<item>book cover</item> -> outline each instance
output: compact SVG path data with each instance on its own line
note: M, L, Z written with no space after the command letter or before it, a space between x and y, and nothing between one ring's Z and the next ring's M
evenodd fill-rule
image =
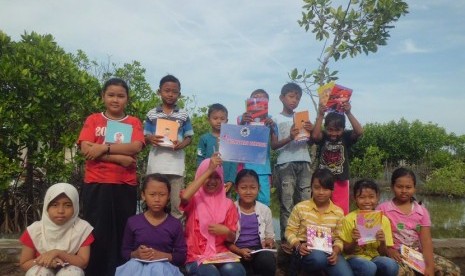
M339 85L334 82L329 83L324 85L318 88L318 92L320 103L324 105L328 108L328 112L334 112L343 113L342 107L342 103L348 102L350 100L352 93L352 89Z
M224 122L221 126L219 141L219 150L222 160L240 163L244 163L265 164L269 145L269 140L270 130L268 127L259 125L240 125L224 124Z
M236 262L240 262L240 256L236 254L229 251L228 252L224 252L215 254L215 255L205 259L201 262L204 264L214 264L221 263Z
M376 232L381 229L382 223L382 211L364 211L360 210L357 215L356 222L356 226L360 233L361 237L358 241L358 245L364 245L370 243L376 242Z
M251 114L252 119L253 121L249 124L256 125L264 125L266 120L268 116L268 99L264 98L248 98L246 101L246 112L250 114Z
M293 138L297 141L306 141L310 139L310 132L305 129L304 127L304 123L308 121L310 121L309 116L309 112L307 111L302 111L298 112L294 112L294 124L297 129L299 129L299 134Z
M115 144L122 143L130 143L131 141L132 133L133 129L132 125L116 121L108 120L105 132L105 143Z
M330 254L332 253L332 239L331 228L323 226L311 225L307 227L307 239L308 249L313 250L320 250Z
M403 262L410 267L420 273L423 274L425 273L425 264L424 259L422 253L419 252L407 246L403 245L401 245L400 250L400 252L403 258Z
M160 146L169 147L174 147L174 142L177 141L177 137L178 133L179 125L176 121L160 118L158 118L156 122L156 128L155 135L163 136L163 142L159 144Z

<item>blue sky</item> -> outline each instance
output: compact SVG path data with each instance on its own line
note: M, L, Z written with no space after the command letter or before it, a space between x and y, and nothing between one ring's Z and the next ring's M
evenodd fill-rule
M323 46L316 41L311 33L306 33L297 23L302 10L303 1L290 0L246 1L219 1L139 0L135 1L111 0L56 1L52 0L0 0L0 29L17 41L25 31L35 31L42 34L52 34L60 46L69 52L75 53L77 49L83 50L90 58L104 62L109 59L120 65L137 59L147 71L146 78L155 90L159 79L167 73L175 74L182 82L182 94L195 97L197 106L202 107L219 101L229 109L231 121L244 111L244 100L255 88L263 88L271 94L270 107L272 115L280 112L282 107L278 97L282 85L289 81L288 74L293 68L313 70L318 66L317 60ZM431 122L459 135L465 134L465 77L465 1L439 0L410 1L409 14L399 20L391 31L387 46L380 48L377 53L331 63L331 68L339 71L339 83L354 90L352 101L353 112L363 124L372 122L383 123L404 118L410 121L417 119L425 123ZM304 95L298 110L309 109L313 121L315 113L309 96Z

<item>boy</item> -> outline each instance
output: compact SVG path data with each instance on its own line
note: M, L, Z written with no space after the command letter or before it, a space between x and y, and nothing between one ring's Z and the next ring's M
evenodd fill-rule
M249 169L253 170L258 174L260 186L259 193L257 200L266 205L270 207L270 183L271 175L270 154L269 147L265 164L260 164L244 163L243 165L244 169ZM250 98L265 98L269 100L269 95L265 90L261 89L257 89L251 93ZM248 124L252 122L252 116L246 112L242 116L237 117L237 123L241 125ZM274 123L270 116L265 120L265 125L271 128L271 131L273 131Z
M275 169L275 173L278 193L280 204L280 220L282 247L285 252L290 253L289 244L285 242L284 231L287 225L287 221L292 210L295 204L310 198L310 182L311 178L310 155L308 149L308 144L311 141L294 141L295 136L300 132L294 125L293 119L294 111L297 107L300 101L302 94L302 90L300 86L294 83L287 83L282 87L281 92L280 99L283 105L283 111L275 118L276 126L276 131L272 132L271 137L271 148L278 151L277 163ZM308 121L304 123L304 128L311 133L313 125Z
M221 123L228 123L228 112L226 108L222 104L216 103L210 106L207 114L209 123L211 127L211 132L203 134L200 138L197 149L197 165L198 167L203 160L212 156L214 152L218 151L218 140L220 135ZM223 162L223 166L225 187L227 193L231 187L234 183L237 171L237 164L233 162Z
M185 154L183 149L190 144L194 133L190 119L187 112L179 109L176 104L181 93L180 90L181 85L178 79L171 75L166 75L160 81L158 93L162 101L161 105L149 111L144 126L144 134L146 138L146 142L153 145L149 153L147 168L147 174L158 173L162 174L168 178L171 185L171 214L180 220L183 214L179 209L180 199L179 195L184 186L185 164ZM158 145L164 141L163 136L155 135L157 119L160 118L176 121L179 125L178 135L178 140L174 142L174 148L165 147Z
M351 112L351 106L349 102L342 103L342 108L350 122L353 130L345 130L345 116L336 112L331 112L326 115L324 124L325 128L323 132L321 129L322 121L327 108L321 104L312 134L312 139L319 147L319 168L327 168L334 174L336 179L334 191L332 199L334 203L343 209L345 216L349 211L349 164L348 153L351 147L359 138L363 133L363 129L361 125Z

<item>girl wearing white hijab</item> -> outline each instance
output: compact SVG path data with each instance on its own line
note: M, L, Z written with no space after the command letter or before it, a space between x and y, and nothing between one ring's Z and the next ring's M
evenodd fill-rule
M20 265L23 270L27 271L26 276L31 275L85 275L83 270L87 265L89 260L90 250L90 245L94 240L92 233L92 226L87 222L78 217L79 211L79 196L75 187L66 183L58 183L51 186L47 191L45 195L41 220L30 225L20 238L23 246L20 258Z

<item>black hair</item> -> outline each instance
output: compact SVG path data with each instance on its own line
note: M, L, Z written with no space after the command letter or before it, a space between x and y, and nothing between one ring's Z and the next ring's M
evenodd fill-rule
M178 84L179 88L179 90L181 90L181 86L180 81L174 76L169 74L165 76L160 80L159 87L160 88L167 82L173 82Z
M102 93L106 93L105 92L108 88L108 87L112 85L119 86L123 87L126 91L127 96L129 97L129 87L126 82L123 79L119 78L118 78L114 77L116 78L111 78L105 82L102 91Z
M254 90L251 94L251 98L252 97L256 94L264 94L268 100L269 98L269 94L263 89L258 89Z
M370 179L361 179L357 181L356 181L353 187L353 194L354 198L355 198L362 193L363 189L372 189L376 194L380 194L380 190L378 184L374 181Z
M416 185L416 178L415 173L411 170L404 167L399 167L392 173L391 180L391 187L393 187L397 179L401 177L408 176L412 178L415 187Z
M299 96L302 96L302 89L298 84L291 82L289 82L282 87L281 92L281 96L285 96L287 94L292 92L296 92Z
M240 182L242 178L248 176L252 176L256 180L260 188L259 178L258 174L253 170L249 169L241 169L237 174L235 180L235 184L236 188L239 182Z
M335 178L334 176L329 169L325 168L320 168L322 169L316 169L312 175L311 181L311 185L315 181L313 180L318 179L320 183L320 185L326 189L334 190L334 184Z
M171 185L168 178L165 176L159 173L154 173L152 174L146 175L143 180L141 187L141 191L144 192L147 187L148 183L151 181L155 181L163 183L166 185L169 195L171 192ZM170 209L168 205L166 205L164 210L166 213L170 213ZM147 208L145 201L142 207L142 208L146 212Z
M331 125L334 127L345 129L345 124L346 120L344 115L336 112L330 112L325 116L325 120L324 124L325 128Z
M226 107L221 104L217 103L210 105L208 109L207 117L209 118L212 112L213 113L215 111L222 111L226 113L226 116L228 116L228 111Z

